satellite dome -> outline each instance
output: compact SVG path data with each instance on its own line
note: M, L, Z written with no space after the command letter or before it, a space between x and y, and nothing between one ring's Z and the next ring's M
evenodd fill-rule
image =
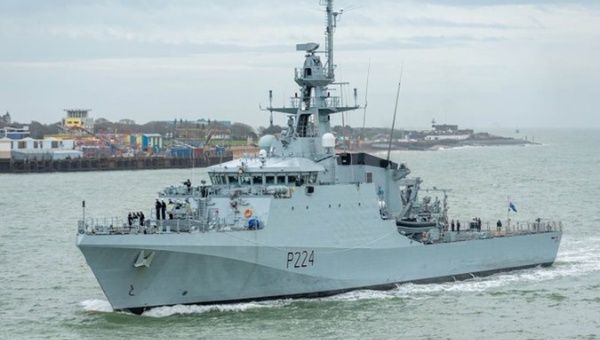
M331 133L324 133L322 137L322 146L325 148L334 148L335 146L336 139L334 135Z
M275 140L275 136L271 135L268 134L261 137L258 142L258 145L261 150L264 150L268 152L270 149Z

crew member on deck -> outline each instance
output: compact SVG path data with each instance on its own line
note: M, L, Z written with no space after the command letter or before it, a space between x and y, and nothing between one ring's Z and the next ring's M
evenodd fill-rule
M174 204L172 200L169 199L168 208L169 213L168 213L170 221L171 220L172 220L174 216L173 212L174 208Z
M459 220L457 220L456 223L457 232L458 232L459 234L460 230L461 225Z
M451 231L454 232L455 230L455 223L453 219L451 221Z
M162 200L160 204L160 208L162 217L162 220L166 220L166 210L167 206L164 200Z
M160 220L161 218L161 211L162 205L158 199L156 199L155 206L156 216L156 220ZM164 217L163 218L164 220Z

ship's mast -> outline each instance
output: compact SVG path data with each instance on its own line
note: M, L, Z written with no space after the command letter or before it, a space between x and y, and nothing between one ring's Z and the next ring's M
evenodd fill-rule
M337 12L333 13L333 0L327 0L326 9L327 17L326 38L327 62L327 77L333 81L335 79L334 70L334 57L333 42L334 30L336 25L335 20L336 16L340 13Z
M342 87L348 83L335 83L334 43L333 45L334 34L338 20L343 10L333 10L333 0L320 0L320 5L326 7L325 50L319 50L319 44L314 42L301 43L296 45L296 50L305 52L303 66L295 69L294 81L300 86L299 90L291 99L292 107L272 108L272 92L269 92L269 105L267 110L271 112L280 112L288 114L288 128L283 140L286 154L313 155L321 154L323 150L320 141L321 136L331 131L330 118L331 114L354 110L359 107L356 101L356 91L354 105L349 105L344 102ZM325 54L327 59L323 62L319 54ZM339 91L340 95L334 96Z

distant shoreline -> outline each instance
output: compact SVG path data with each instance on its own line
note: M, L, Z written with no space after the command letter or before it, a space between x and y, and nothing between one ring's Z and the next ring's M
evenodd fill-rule
M526 145L540 145L537 143L521 139L517 139L504 137L498 137L494 136L489 138L477 138L461 140L422 140L402 142L397 141L392 143L392 151L411 151L434 151L442 149L446 149L457 148L467 146L494 146L517 145L525 146ZM387 151L389 144L384 142L379 143L366 143L357 148L361 151L368 152L374 152Z

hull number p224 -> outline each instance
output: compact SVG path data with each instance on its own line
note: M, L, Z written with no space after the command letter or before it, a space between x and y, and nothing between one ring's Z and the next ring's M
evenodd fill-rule
M302 251L288 252L287 255L287 259L286 268L305 268L310 266L314 266L314 261L315 257L314 250L300 250Z

